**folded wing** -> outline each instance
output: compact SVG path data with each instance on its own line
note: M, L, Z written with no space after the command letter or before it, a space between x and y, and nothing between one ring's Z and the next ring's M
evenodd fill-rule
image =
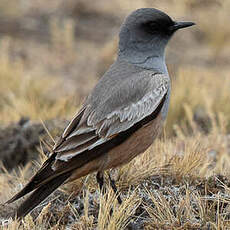
M90 97L81 111L81 115L78 114L71 122L64 132L62 138L53 150L57 153L56 160L66 161L87 150L90 150L99 145L102 144L111 139L118 134L128 129L141 120L153 113L166 95L169 87L169 81L168 77L162 74L154 74L150 71L145 70L139 74L141 76L135 76L135 78L129 78L126 82L125 80L119 85L115 85L110 94L108 91L108 97L98 102L98 105L94 109L90 103Z

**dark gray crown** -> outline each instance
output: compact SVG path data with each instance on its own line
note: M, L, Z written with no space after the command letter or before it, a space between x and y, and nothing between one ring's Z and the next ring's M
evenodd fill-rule
M153 8L141 8L131 13L125 20L123 24L123 26L127 26L132 28L135 27L142 27L142 29L145 29L150 32L159 31L166 31L170 26L174 25L174 22L168 15L161 11Z

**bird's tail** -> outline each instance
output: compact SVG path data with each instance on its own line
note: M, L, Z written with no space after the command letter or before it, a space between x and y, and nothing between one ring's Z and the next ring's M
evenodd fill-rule
M17 219L20 219L27 215L30 211L31 211L40 203L45 199L56 189L62 184L70 177L71 173L72 172L70 172L63 174L58 176L58 177L52 179L46 183L36 189L18 208L14 214L14 217L15 215Z
M62 173L58 173L53 170L52 169L52 163L54 162L56 154L53 154L51 157L44 162L41 168L34 176L24 188L13 197L4 204L8 204L11 203L19 199L25 195L33 191L33 193L21 204L13 215L13 218L17 217L19 219L23 218L25 216L47 197L57 188L61 185L71 176L72 172L72 170L64 171Z
M55 161L55 152L50 158L45 161L40 169L32 178L24 188L13 197L4 204L8 204L17 200L31 192L32 192L30 196L21 204L12 217L14 218L15 216L20 219L27 215L31 211L39 204L45 199L56 189L70 178L74 172L76 173L76 169L79 169L78 174L75 174L75 179L79 178L91 172L95 171L95 167L99 167L102 161L97 160L101 152L96 153L92 151L92 154L87 154L79 155L67 162L59 162L58 169L53 171L52 166ZM87 170L83 166L87 165L88 162ZM83 169L80 168L83 167Z

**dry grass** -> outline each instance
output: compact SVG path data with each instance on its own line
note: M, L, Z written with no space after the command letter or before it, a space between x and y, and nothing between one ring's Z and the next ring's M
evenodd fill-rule
M189 126L193 126L192 121L194 118L198 124L203 125L208 125L210 118L214 118L213 125L219 125L220 120L224 115L226 118L226 123L223 128L229 129L229 123L228 114L230 114L230 107L228 104L230 97L228 90L230 86L229 74L230 72L225 70L213 69L211 70L195 68L184 68L179 70L175 81L172 82L173 91L171 99L171 108L169 112L168 120L167 131L172 132L171 128L176 128L174 125L178 126L184 130ZM205 124L200 124L203 122Z
M170 69L173 77L171 103L166 126L163 134L149 150L128 164L112 171L123 201L122 205L118 205L116 198L111 189L107 189L104 195L99 194L94 175L90 175L62 188L54 193L45 203L28 215L22 223L16 221L3 225L5 218L20 202L0 208L1 224L0 229L128 229L165 229L230 229L230 179L230 135L230 107L229 32L225 22L229 20L229 0L195 1L171 1L123 1L117 0L112 3L101 1L95 6L87 1L78 1L68 0L64 6L62 0L56 1L40 1L35 4L28 3L20 7L14 0L10 5L0 3L0 13L10 21L15 19L19 21L30 16L29 11L38 18L41 13L49 16L44 30L31 32L23 27L34 38L31 40L22 38L9 31L0 40L0 125L6 125L25 116L35 121L59 118L70 119L77 109L79 103L96 81L97 71L101 74L113 60L117 42L113 37L118 25L113 26L109 35L101 33L101 28L109 30L112 24L106 16L115 17L120 22L122 17L133 9L141 7L158 7L177 18L183 16L197 22L198 29L176 37L172 42L168 51ZM39 165L40 160L10 173L6 172L0 175L0 202L4 202L14 194L19 191ZM42 160L45 156L38 145ZM88 27L92 34L82 29ZM92 24L92 18L98 20Z
M72 229L95 229L96 227L100 229L125 229L125 226L137 225L146 229L158 228L165 229L171 228L176 229L182 229L207 228L211 225L215 229L222 229L223 226L230 227L228 214L230 202L229 198L229 188L230 182L227 178L229 177L229 155L228 138L223 134L221 129L217 128L214 133L206 135L194 130L194 135L177 137L171 139L167 138L160 139L156 141L154 146L141 156L137 158L129 164L113 171L113 177L117 179L117 184L123 200L123 204L119 206L113 192L108 188L104 197L98 193L97 186L93 175L87 177L76 182L51 196L48 202L38 208L32 216L37 217L34 221L31 216L28 216L20 227L17 222L13 222L6 229L41 229L39 224L54 229L61 229L68 226ZM2 176L0 185L2 193L1 200L4 201L17 191L25 182L25 177L28 178L29 167L23 169L17 178L14 174L6 174ZM113 209L113 213L110 217L110 209ZM36 215L42 210L38 217Z
M29 117L34 120L38 120L42 119L45 120L57 117L67 117L68 115L76 110L76 106L73 95L71 95L63 91L62 86L63 82L50 76L43 75L37 76L26 73L26 67L21 61L11 62L8 57L8 39L3 40L4 51L3 49L0 58L0 103L1 123L6 124L10 122L19 120L22 116Z

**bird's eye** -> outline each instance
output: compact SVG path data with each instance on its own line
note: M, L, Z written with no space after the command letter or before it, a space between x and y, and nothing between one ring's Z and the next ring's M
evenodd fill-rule
M157 28L157 23L155 22L149 22L148 25L150 28L155 29Z
M151 34L152 34L159 30L159 26L156 22L152 21L150 22L148 22L142 25L142 28L146 29L144 30L146 31Z

